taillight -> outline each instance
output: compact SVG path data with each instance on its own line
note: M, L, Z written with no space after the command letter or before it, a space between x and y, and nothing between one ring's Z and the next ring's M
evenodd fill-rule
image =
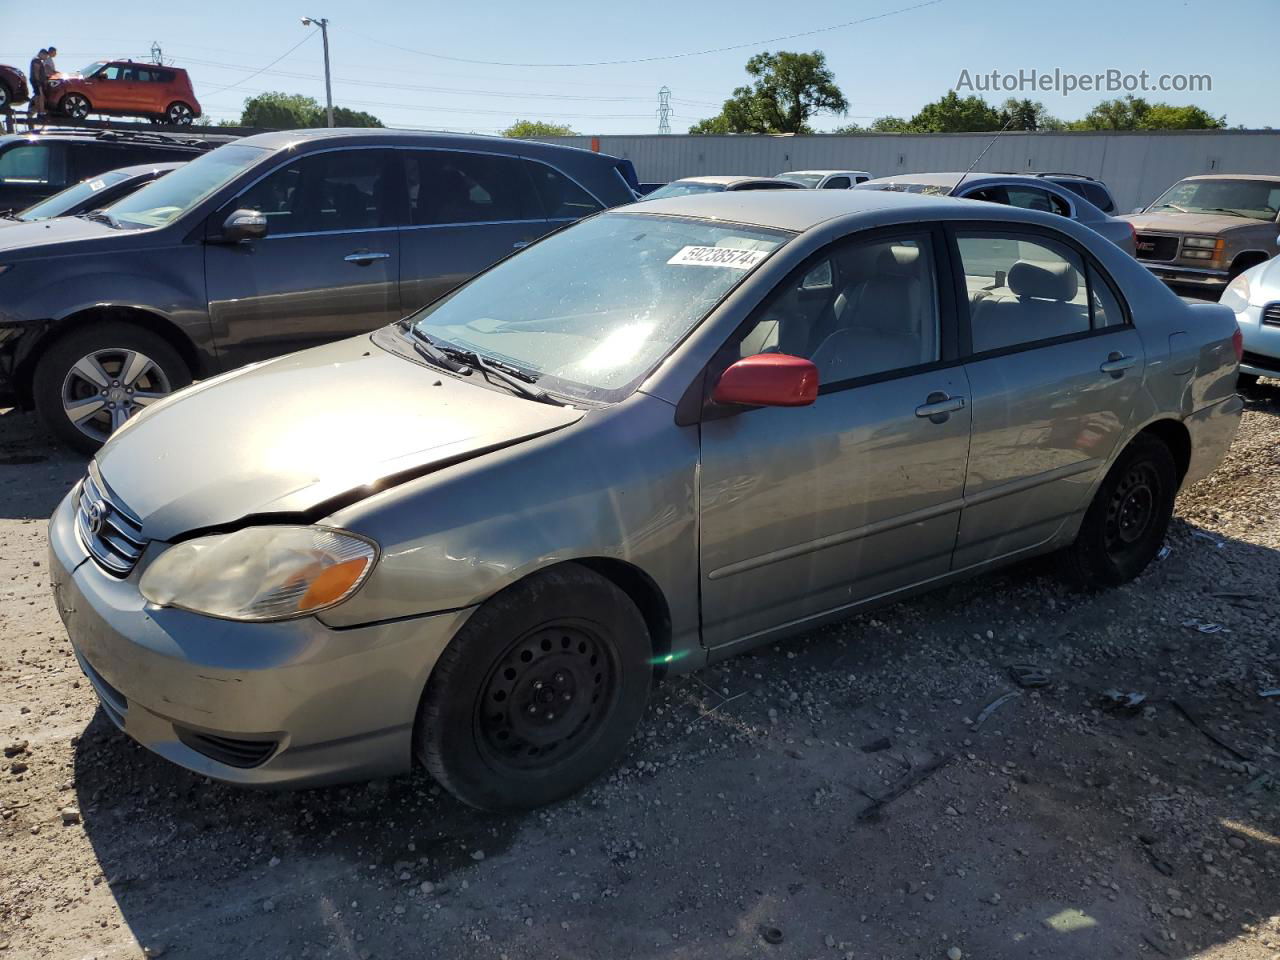
M1242 331L1237 326L1233 334L1232 341L1233 347L1238 363L1242 360L1244 352L1244 343Z

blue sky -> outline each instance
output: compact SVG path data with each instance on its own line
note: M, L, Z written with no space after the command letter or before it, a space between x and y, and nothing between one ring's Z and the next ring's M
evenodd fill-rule
M1078 0L1056 16L1035 0L943 0L874 21L764 45L696 56L599 66L500 66L447 59L546 64L658 58L772 38L899 10L922 0L814 0L691 4L660 0L632 4L579 0L448 4L384 0L338 3L333 0L221 0L215 4L65 0L47 17L39 5L0 0L0 61L24 67L39 46L58 45L60 69L75 68L108 56L147 59L152 41L160 42L166 58L189 69L206 112L215 119L238 116L244 97L272 88L323 98L321 38L299 24L301 15L329 16L335 103L374 113L389 125L494 132L518 118L561 121L584 133L656 133L657 90L665 84L673 91L673 132L717 111L721 101L745 79L743 63L761 49L823 50L851 104L848 118L864 124L883 114L909 115L956 84L962 70L1015 72L1021 69L1211 74L1212 92L1148 94L1149 99L1199 103L1234 124L1280 126L1280 106L1269 61L1259 53L1255 38L1273 33L1280 7L1278 0L1233 0L1230 5L1150 0ZM1064 119L1078 118L1107 93L1035 94ZM824 116L815 123L821 130L845 121ZM301 45L263 72L252 75L301 41Z

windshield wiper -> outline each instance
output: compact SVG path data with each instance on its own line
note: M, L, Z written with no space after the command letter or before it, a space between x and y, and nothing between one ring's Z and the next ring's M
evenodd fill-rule
M1220 212L1244 218L1248 218L1245 214L1233 209L1219 207L1217 208L1206 208L1214 212Z
M119 224L107 213L101 210L91 210L77 215L78 217L97 222L105 223L113 228L119 228Z
M1160 204L1161 208L1168 207L1172 208L1180 212L1185 213L1190 212L1185 208L1173 203L1164 203Z
M537 376L510 365L492 359L472 350L449 346L442 346L437 348L449 357L478 369L491 381L496 378L517 393L529 399L558 406L568 405L536 386Z
M470 373L470 368L464 364L459 363L446 354L432 339L417 330L411 325L406 326L402 320L400 327L411 335L414 348L418 355L434 365L455 373Z

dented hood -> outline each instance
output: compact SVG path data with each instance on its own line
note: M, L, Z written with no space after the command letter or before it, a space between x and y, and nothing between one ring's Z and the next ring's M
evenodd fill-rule
M367 495L380 481L409 477L565 427L581 418L583 411L541 403L472 382L416 362L377 346L370 337L357 337L245 368L183 390L126 424L97 455L99 470L114 499L142 521L142 533L149 539L167 540L192 530L225 526L255 515L307 515L332 501Z

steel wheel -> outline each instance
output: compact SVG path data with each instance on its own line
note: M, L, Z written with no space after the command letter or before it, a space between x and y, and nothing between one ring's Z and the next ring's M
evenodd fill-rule
M139 410L172 392L173 386L167 374L155 361L141 352L124 348L105 348L84 356L69 369L62 383L61 395L63 411L77 430L98 443L104 442L109 435Z
M510 769L533 771L562 761L583 744L591 741L616 700L618 665L591 625L565 621L542 626L512 644L491 671L476 705L476 721L480 742L489 761Z
M70 93L64 97L61 104L63 112L74 119L84 119L90 113L90 104L86 97L77 93Z
M1116 553L1129 549L1147 534L1156 518L1160 484L1160 480L1153 465L1148 462L1138 462L1125 472L1112 492L1108 505L1104 536L1105 547L1109 553Z
M178 102L170 105L166 113L166 119L170 124L181 125L189 125L193 122L194 116L193 109L184 103Z

